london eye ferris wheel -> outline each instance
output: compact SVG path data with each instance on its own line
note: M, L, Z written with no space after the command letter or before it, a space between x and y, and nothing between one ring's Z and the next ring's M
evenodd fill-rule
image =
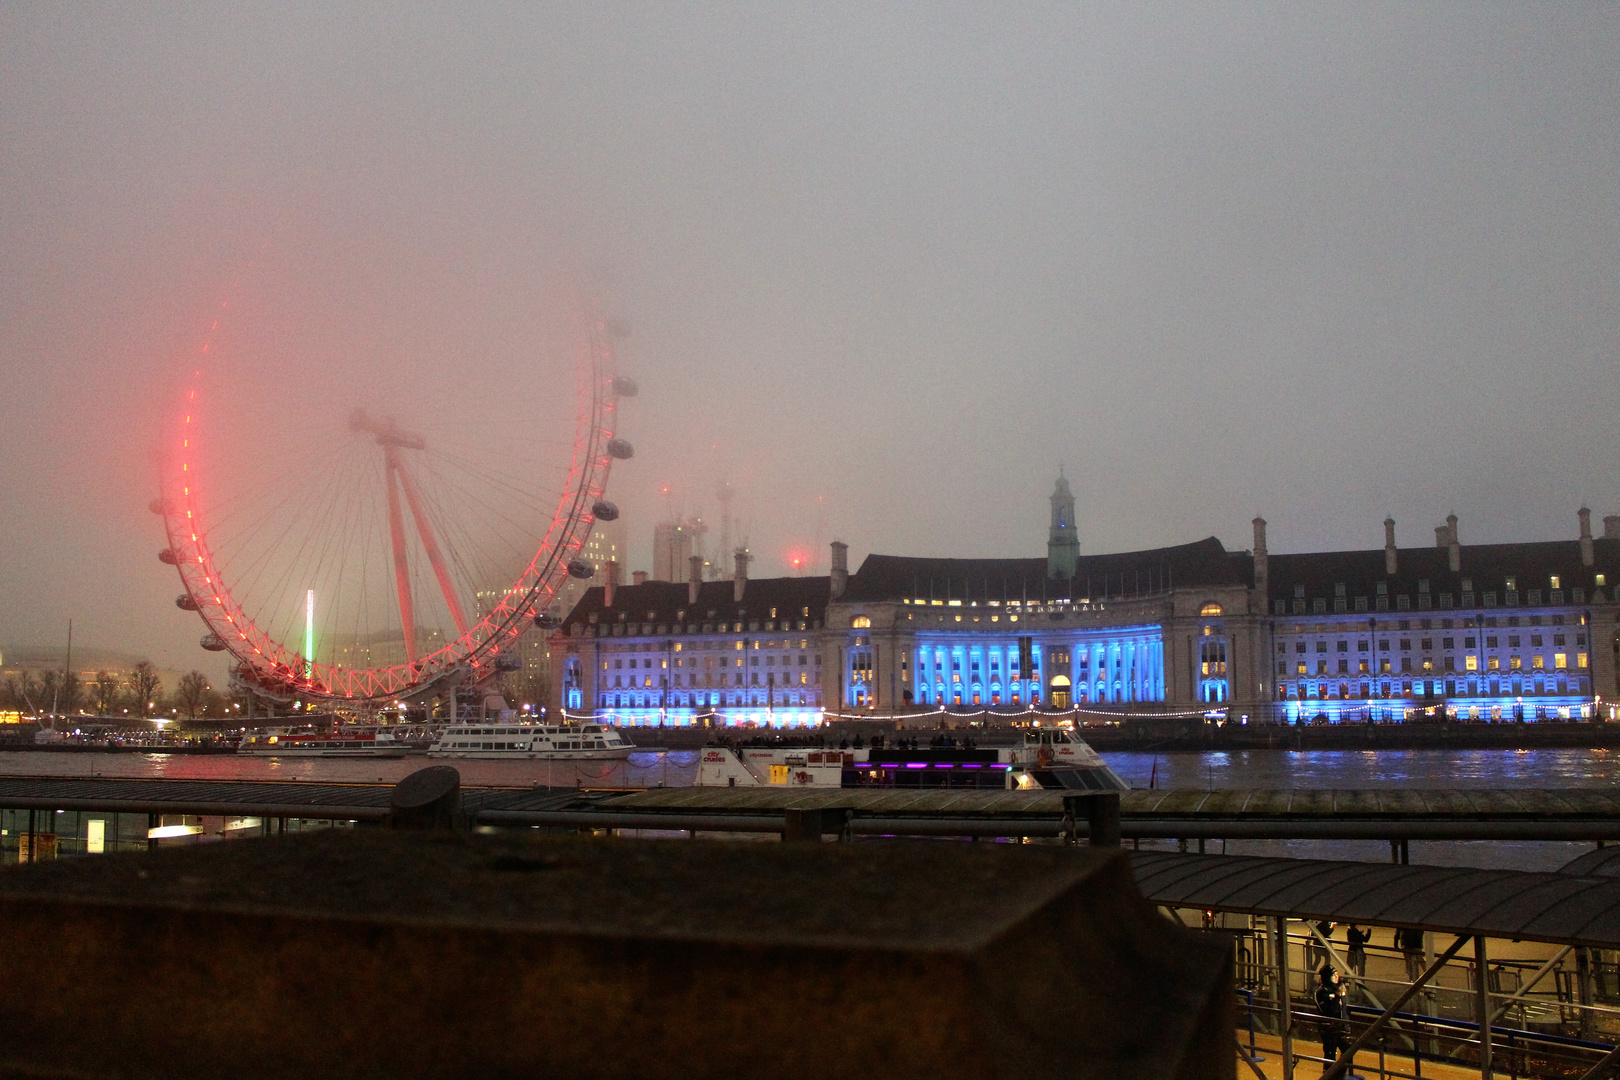
M580 554L594 522L619 516L604 494L612 463L632 456L631 444L616 435L619 403L637 390L616 368L614 325L588 308L561 321L549 343L470 395L464 362L447 364L446 376L360 390L344 377L293 375L232 330L227 308L198 347L163 434L158 512L168 541L159 558L177 569L183 588L175 603L203 619L202 649L229 654L237 685L261 699L361 710L440 696L460 685L476 686L517 667L516 646L524 632L549 623L548 609L569 577L590 578L596 570Z

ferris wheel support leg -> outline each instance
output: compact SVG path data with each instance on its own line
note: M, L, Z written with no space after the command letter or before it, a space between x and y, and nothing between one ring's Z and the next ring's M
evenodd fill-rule
M401 473L394 447L388 447L386 454L386 473L385 480L398 605L400 613L407 663L414 664L417 658L413 607L409 581L404 525L394 478Z
M467 621L431 528L422 508L417 489L409 474L402 466L397 466L396 471L428 558L457 629L459 636L465 636L468 631Z

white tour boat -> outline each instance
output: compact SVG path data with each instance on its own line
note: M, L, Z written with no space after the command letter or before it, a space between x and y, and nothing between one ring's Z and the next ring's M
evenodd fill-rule
M560 725L502 722L466 722L447 726L428 751L428 757L441 758L566 760L587 760L622 759L639 749L611 726L598 724Z
M297 731L277 730L249 733L239 742L238 753L258 756L347 758L352 757L402 757L411 753L411 748L388 732L364 728L350 731L341 729L328 733L305 730Z
M763 745L707 746L701 752L694 787L735 786L881 787L1128 790L1128 786L1082 738L1067 729L1054 727L1027 730L1019 743L987 746L938 745L908 746L909 736L899 731L892 745L880 748L819 748Z

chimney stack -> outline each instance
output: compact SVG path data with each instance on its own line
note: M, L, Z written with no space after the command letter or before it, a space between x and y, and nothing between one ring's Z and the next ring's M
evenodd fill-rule
M1269 606L1268 597L1269 573L1266 528L1266 521L1259 516L1252 520L1254 539L1254 548L1253 552L1254 562L1255 588L1260 595L1263 603Z
M1386 576L1394 576L1397 571L1397 552L1395 538L1395 520L1391 517L1387 517L1384 521L1385 545L1385 568Z
M1460 545L1458 533L1458 518L1454 513L1447 516L1448 563L1449 569L1452 573L1460 572Z
M1583 505L1578 512L1580 527L1580 548L1582 565L1591 568L1594 564L1594 547L1591 526L1591 510Z
M636 571L632 573L632 584L638 586L645 584L649 577L649 572L645 571Z
M743 599L747 578L747 567L751 557L748 553L746 548L737 548L734 554L734 602L740 603Z
M847 557L848 545L836 540L831 543L830 595L834 599L841 597L847 588L848 576Z
M697 604L702 577L704 561L702 555L691 555L689 559L688 605L693 607Z
M610 560L605 563L604 572L604 608L611 608L614 603L615 593L619 583L619 574L620 568L618 562L614 560Z
M1603 536L1606 539L1620 539L1620 515L1608 515L1603 518L1604 531Z

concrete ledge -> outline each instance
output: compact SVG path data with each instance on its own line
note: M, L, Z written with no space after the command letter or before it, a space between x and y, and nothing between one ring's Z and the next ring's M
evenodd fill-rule
M1165 922L1138 893L1123 855L1091 849L933 843L764 845L702 842L544 841L450 834L339 831L7 868L0 879L0 1075L104 1077L515 1077L1012 1077L1209 1078L1234 1076L1231 955L1225 944Z

